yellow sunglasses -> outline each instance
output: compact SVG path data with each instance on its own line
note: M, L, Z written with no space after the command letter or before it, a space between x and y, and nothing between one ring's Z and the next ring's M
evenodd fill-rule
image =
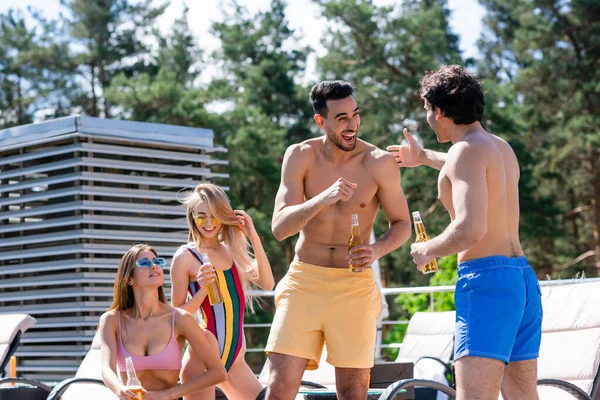
M207 216L203 215L201 216L193 216L193 218L197 226L203 226L207 223L209 219ZM216 217L212 216L209 218L213 225L216 225L219 221Z

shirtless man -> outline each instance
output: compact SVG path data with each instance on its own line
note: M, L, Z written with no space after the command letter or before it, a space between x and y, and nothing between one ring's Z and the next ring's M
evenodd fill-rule
M272 227L275 238L282 240L301 232L296 245L296 254L288 272L276 288L276 311L267 346L269 369L269 380L266 396L268 400L295 399L305 369L317 369L324 342L328 352L327 361L336 368L336 386L338 398L343 400L367 398L369 369L373 366L377 318L381 310L382 300L370 263L396 249L410 237L411 229L406 200L401 188L399 171L393 157L388 153L356 137L361 123L351 84L341 81L326 81L313 86L310 97L315 112L314 121L326 135L290 146L284 155L281 183L275 202ZM367 244L380 204L389 222L389 229L377 243L357 246L348 255L348 241L351 230L351 214L358 214L361 236ZM349 263L359 266L359 272L349 272Z
M481 125L484 103L483 91L476 78L458 66L446 66L437 71L426 75L421 82L420 94L427 112L427 120L440 143L453 142L447 154L422 149L413 137L404 130L408 145L388 147L401 167L413 167L424 164L440 171L438 182L439 199L449 212L452 222L441 234L427 242L412 244L411 254L418 269L429 263L432 259L458 253L458 278L455 294L456 316L455 350L457 389L457 400L497 399L501 390L504 399L538 399L536 386L537 372L537 360L541 337L542 310L540 289L534 272L525 258L518 235L519 219L519 201L518 192L519 166L514 152L506 141L485 131Z

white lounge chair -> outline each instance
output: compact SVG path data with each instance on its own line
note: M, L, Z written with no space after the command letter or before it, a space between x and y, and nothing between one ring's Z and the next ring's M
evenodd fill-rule
M14 355L20 343L21 335L37 322L36 320L28 314L0 314L0 399L5 400L38 400L45 399L52 389L39 381L22 378L16 378L4 377L7 375L10 358ZM10 383L18 385L14 387L10 386L4 387L3 386Z
M573 398L591 400L598 397L600 378L600 280L562 281L542 287L542 296L544 313L542 341L538 363L538 382L540 399L560 400Z
M100 342L100 334L97 332L94 338L90 349L78 369L74 378L70 378L61 382L54 387L47 400L79 400L83 399L88 400L118 400L118 398L111 390L104 386L102 379L102 371ZM91 384L95 385L91 391L90 388Z
M600 396L600 306L600 279L588 280L560 281L548 283L541 288L544 313L542 324L542 339L538 364L538 391L540 400L560 400L565 399L598 400ZM388 397L381 396L382 400L390 398L397 389L406 387L405 382L397 382L389 388Z

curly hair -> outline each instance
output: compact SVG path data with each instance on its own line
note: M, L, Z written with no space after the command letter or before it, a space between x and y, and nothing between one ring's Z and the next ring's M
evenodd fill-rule
M436 71L428 71L420 83L419 96L431 109L438 107L446 117L451 118L456 125L473 123L482 119L485 102L482 87L475 76L457 65L449 65L443 67Z

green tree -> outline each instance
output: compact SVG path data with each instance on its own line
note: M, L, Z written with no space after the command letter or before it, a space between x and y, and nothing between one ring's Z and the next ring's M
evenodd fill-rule
M113 78L120 73L130 74L146 67L143 56L149 55L150 48L143 39L152 34L152 30L158 16L162 15L167 4L155 7L152 0L146 0L134 3L127 0L60 0L66 11L62 18L74 51L72 62L77 65L78 77L84 81L83 88L88 90L88 94L73 101L73 106L80 106L84 112L92 116L112 117L111 105L107 98L103 96L104 92L110 85Z
M35 74L34 68L25 61L35 44L35 32L27 29L23 15L13 10L9 10L6 14L0 16L0 107L0 123L2 127L25 124L31 122L32 116L30 106L34 100L32 92L27 90L28 83Z
M59 59L61 54L68 54L67 44L58 40L56 33L56 25L43 19L40 14L33 10L29 10L30 15L34 18L36 25L31 29L26 24L25 15L19 11L10 9L4 14L0 15L0 127L6 127L25 124L32 122L35 112L41 109L56 106L61 100L61 89L68 86L69 74L52 68L53 62Z
M206 105L212 101L212 97L206 88L198 87L194 82L203 65L201 49L197 45L197 40L190 31L188 20L188 9L185 8L181 17L175 20L169 34L164 36L157 31L153 32L158 44L157 51L145 68L138 71L130 71L122 72L114 77L105 92L105 97L115 108L114 116L141 121L211 128L219 131L223 121L219 115L207 111Z
M528 243L526 250L537 252L545 273L557 272L573 266L584 269L595 269L593 259L596 254L596 267L600 267L600 139L599 120L600 96L600 73L597 68L600 52L597 36L600 26L600 3L584 0L563 1L479 0L487 9L486 26L489 33L482 42L486 62L504 86L512 88L517 108L515 116L523 123L520 141L535 162L531 162L529 172L531 198L540 204L537 222L544 222L545 233L538 231L536 243ZM546 200L554 197L554 205ZM561 212L556 216L556 206Z

